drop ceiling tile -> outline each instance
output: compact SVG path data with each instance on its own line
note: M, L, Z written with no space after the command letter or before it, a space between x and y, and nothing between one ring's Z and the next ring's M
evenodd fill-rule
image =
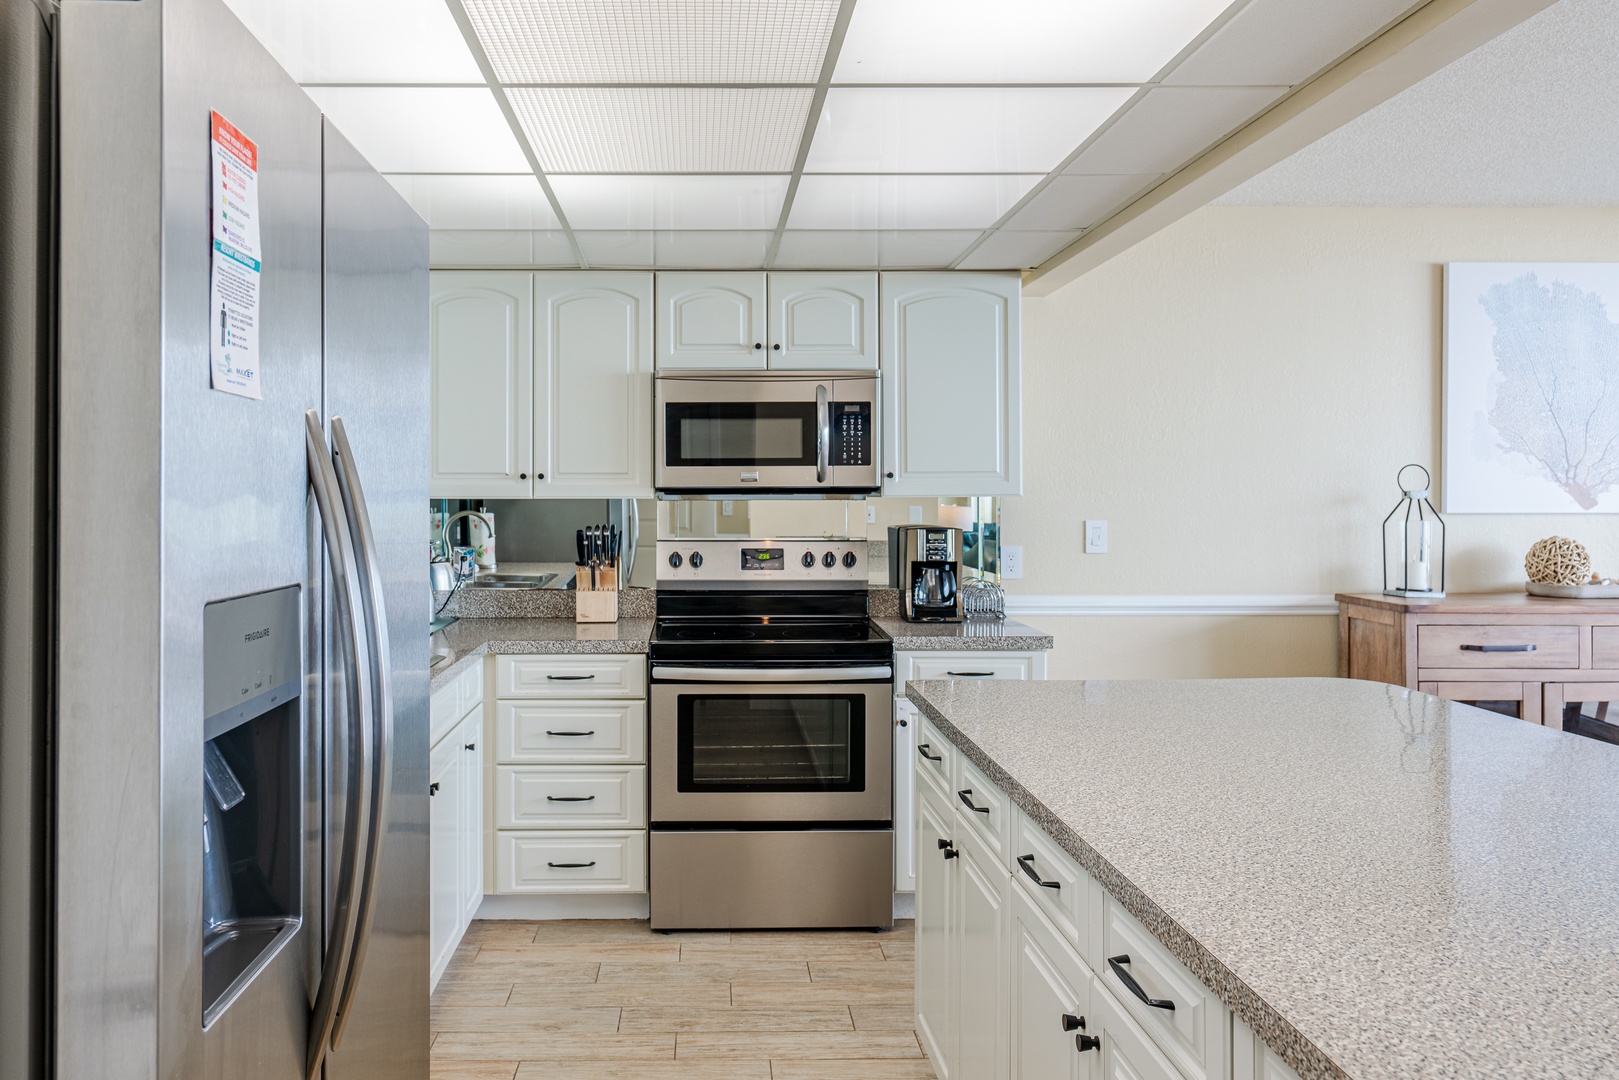
M372 165L382 172L528 173L531 169L490 90L483 88L318 87L307 90L317 104Z
M813 91L808 89L639 88L513 89L508 94L545 171L568 173L791 172Z
M806 229L982 229L992 225L1043 177L1036 175L901 175L882 176L866 175L804 175L795 197L788 226Z
M1048 172L1102 124L1134 92L1127 88L834 88L829 90L806 165L806 171L893 173L926 172Z
M286 70L299 82L484 83L481 74L444 0L226 0L227 5Z
M875 231L810 231L789 229L784 232L773 266L781 268L836 269L864 269L879 267L879 234Z
M1044 231L1001 231L992 234L958 265L963 270L1026 269L1036 267L1070 244L1081 235L1079 231L1048 232Z
M1301 3L1296 0L1252 0L1162 81L1171 85L1298 85L1373 36L1421 3L1410 0L1357 0L1351 3Z
M1126 174L1122 175L1059 175L1019 210L1003 227L1017 231L1070 230L1089 227L1157 180L1160 174Z
M1150 90L1063 171L1070 174L1171 173L1250 120L1285 93L1280 87L1231 87L1197 88L1175 87Z
M430 234L430 265L435 268L474 267L578 267L577 261L565 234L559 230L432 230Z
M613 175L569 175L549 177L564 214L575 229L720 229L724 230L775 229L788 184L788 176L685 175L665 176Z
M642 230L576 230L575 235L588 263L593 267L620 267L641 268L653 266L654 232Z
M884 268L945 268L982 234L980 230L953 231L908 231L886 231L879 233L879 263Z
M465 0L466 10L501 82L816 82L839 8L837 0L600 0Z
M659 267L705 269L748 269L763 268L765 255L774 231L740 231L696 230L692 231L659 231L654 234L654 265Z
M835 82L910 82L961 83L1040 82L1081 83L1142 82L1149 80L1226 8L1231 0L1136 0L1108 3L1041 0L859 0L836 66Z
M557 228L559 223L538 181L532 174L526 175L390 174L386 177L433 229L461 230Z

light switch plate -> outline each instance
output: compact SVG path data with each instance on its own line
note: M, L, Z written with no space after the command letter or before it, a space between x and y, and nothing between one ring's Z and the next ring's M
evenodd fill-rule
M1085 554L1103 554L1108 552L1108 523L1104 520L1088 520L1084 521Z
M1023 549L1021 545L1006 545L1001 547L999 553L1001 578L1006 579L1019 579L1023 576L1022 567Z

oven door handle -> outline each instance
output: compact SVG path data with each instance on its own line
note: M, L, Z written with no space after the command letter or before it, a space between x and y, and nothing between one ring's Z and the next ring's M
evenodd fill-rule
M892 667L887 665L848 667L764 668L724 668L684 667L653 665L651 670L654 680L694 682L731 683L842 683L854 681L892 680Z
M816 391L817 427L817 483L825 483L831 451L831 424L827 388L823 385L818 385Z

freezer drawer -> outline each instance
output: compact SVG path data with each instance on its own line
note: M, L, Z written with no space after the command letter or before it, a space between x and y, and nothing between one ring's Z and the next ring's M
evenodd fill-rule
M893 830L764 830L654 831L651 835L651 924L654 929L889 927L893 921Z

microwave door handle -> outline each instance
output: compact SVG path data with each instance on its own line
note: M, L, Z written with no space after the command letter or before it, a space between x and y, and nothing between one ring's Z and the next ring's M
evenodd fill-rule
M817 483L826 483L830 455L831 429L827 389L825 385L818 385L816 391L817 425Z
M386 832L383 819L390 797L393 745L393 717L388 624L378 549L356 463L341 416L331 417L333 458L351 532L356 540L360 575L360 594L364 604L372 671L373 726L371 804L369 808L369 844L363 860L359 918L330 1043L334 1051L340 1047L366 956L377 903L377 881L382 843Z
M361 854L369 848L369 816L371 773L362 765L371 759L371 728L365 723L372 714L370 663L359 596L359 574L347 520L339 515L336 474L328 455L319 413L312 409L306 415L306 452L310 480L322 528L339 615L338 622L347 639L348 672L343 673L349 700L350 746L344 836L336 879L332 915L316 999L312 1009L306 1055L306 1077L319 1078L333 1028L360 916L357 887Z

